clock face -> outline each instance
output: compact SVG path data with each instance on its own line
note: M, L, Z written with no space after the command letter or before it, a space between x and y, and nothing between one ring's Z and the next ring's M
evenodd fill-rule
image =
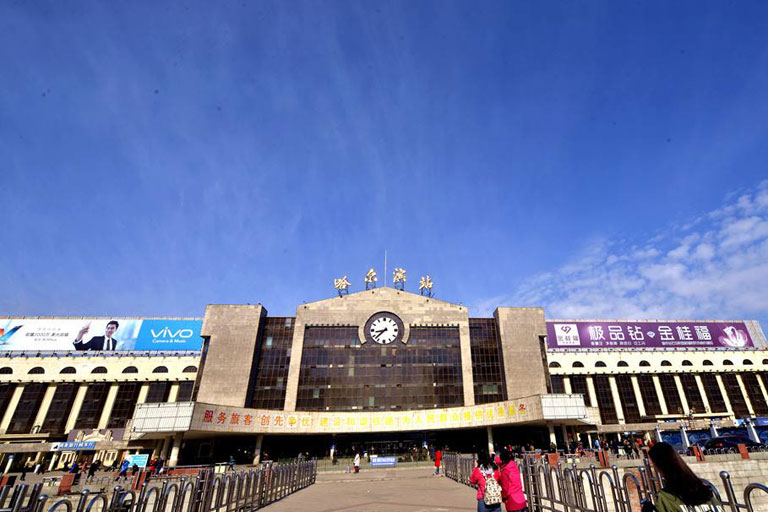
M365 335L368 340L373 341L379 344L386 345L402 339L404 332L403 323L395 314L383 312L373 315L367 322L365 328Z

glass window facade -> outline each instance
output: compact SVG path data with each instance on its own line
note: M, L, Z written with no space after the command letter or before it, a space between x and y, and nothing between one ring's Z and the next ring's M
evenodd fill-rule
M475 402L480 404L506 400L506 394L502 350L495 318L470 318L469 321L471 354L473 371Z
M150 383L145 403L163 403L168 401L170 390L172 383L167 381L161 381L159 382L154 382Z
M639 386L646 414L649 416L653 416L662 414L662 411L659 398L657 393L652 375L643 374L637 376Z
M602 423L605 424L614 424L618 423L618 419L614 402L609 382L609 377L605 375L594 375L593 380L597 401Z
M679 375L689 409L695 413L704 413L705 411L704 403L694 374L689 373L685 373Z
M120 383L115 401L113 405L107 427L110 428L124 428L128 420L132 417L138 398L141 387L141 383L137 382L132 382L128 383Z
M97 428L108 393L111 383L93 383L88 384L84 399L75 426L78 429L90 429Z
M176 399L176 402L183 402L192 401L193 390L195 383L194 381L188 381L179 383L179 387Z
M707 373L700 375L710 409L710 412L727 412L727 408L719 386L717 380L716 375Z
M661 374L658 376L660 382L663 396L667 406L668 413L674 415L680 415L684 414L682 403L674 377L672 374Z
M750 372L741 373L741 377L746 391L753 409L753 412L758 416L764 416L768 415L768 405L760 387L757 374Z
M593 406L588 390L588 384L587 386L586 376L582 375L573 375L569 377L571 388L571 392L575 394L582 394L584 398L585 405L589 406Z
M48 384L42 383L30 383L25 385L18 404L15 410L6 433L21 434L30 433L32 429L34 420L40 406Z
M723 373L721 376L723 383L731 405L732 410L737 419L745 418L750 416L743 393L737 379L736 374L732 373Z
M56 385L56 390L42 426L42 431L54 434L64 434L66 423L76 395L79 388L79 384L73 383L62 383Z
M305 328L304 343L298 389L297 409L346 411L357 410L405 410L463 405L463 396L459 334L459 327L411 327L408 344L379 345L375 343L360 344L357 326L309 326Z
M282 409L284 405L294 328L294 319L289 317L267 317L263 325L263 332L255 366L256 371L251 388L251 396L250 401L251 407L266 409Z
M550 375L551 389L551 393L565 393L564 377L561 375Z
M622 409L626 423L639 423L641 420L637 400L632 383L631 376L627 375L616 375L616 383L621 403Z

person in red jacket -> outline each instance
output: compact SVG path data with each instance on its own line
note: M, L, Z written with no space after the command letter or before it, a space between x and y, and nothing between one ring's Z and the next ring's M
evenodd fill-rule
M514 459L514 455L509 449L503 448L500 454L502 463L500 483L502 490L502 497L505 508L507 512L528 512L527 504L523 489L520 471Z
M497 466L486 453L480 453L475 463L475 467L470 478L470 484L477 487L477 512L501 512L501 505L486 505L484 501L486 482L487 478L493 478L497 481L500 481L501 476Z
M438 448L435 452L435 475L439 475L440 468L442 456L442 451Z

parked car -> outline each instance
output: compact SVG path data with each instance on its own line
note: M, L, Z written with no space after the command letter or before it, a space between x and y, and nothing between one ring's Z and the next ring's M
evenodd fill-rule
M746 437L742 436L721 436L712 438L707 441L704 446L707 449L725 449L737 452L739 444L744 444L747 448L752 447L761 446L761 444L757 443Z

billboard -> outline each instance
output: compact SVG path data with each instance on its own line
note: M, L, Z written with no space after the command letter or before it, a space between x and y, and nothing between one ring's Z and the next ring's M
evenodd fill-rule
M661 348L710 349L717 348L740 349L753 348L755 345L744 322L687 322L665 321L650 322L614 321L575 321L566 320L547 322L547 348L580 349L644 348Z
M28 318L0 318L0 351L95 351L170 350L199 351L202 345L200 334L202 320L143 319L129 318L36 319Z

